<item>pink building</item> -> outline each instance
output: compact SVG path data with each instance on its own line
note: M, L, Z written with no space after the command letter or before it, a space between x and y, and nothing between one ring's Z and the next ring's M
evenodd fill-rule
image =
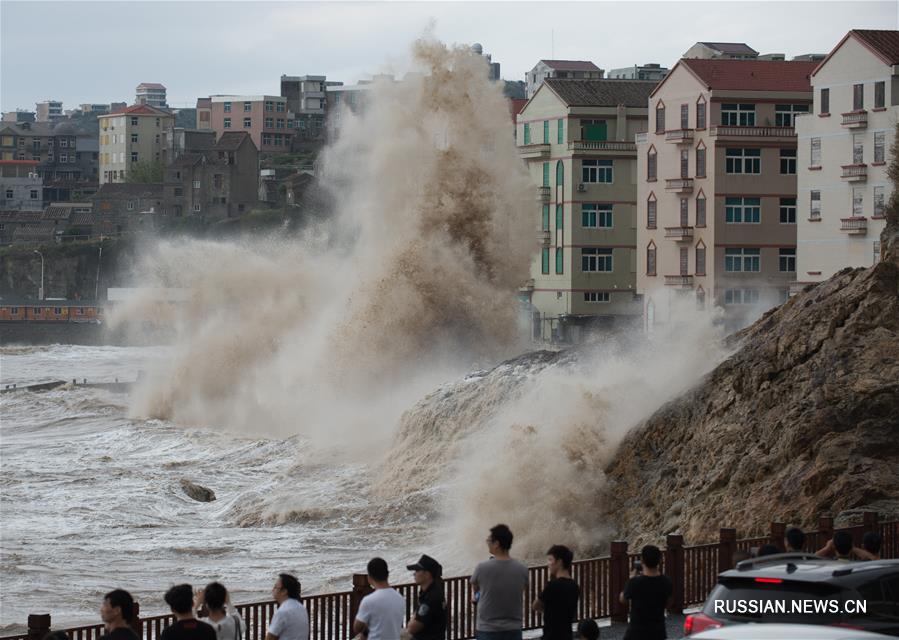
M289 152L295 131L294 126L294 114L287 109L287 98L279 96L267 96L218 95L208 98L199 98L197 104L198 128L215 130L218 139L226 132L247 132L260 152Z

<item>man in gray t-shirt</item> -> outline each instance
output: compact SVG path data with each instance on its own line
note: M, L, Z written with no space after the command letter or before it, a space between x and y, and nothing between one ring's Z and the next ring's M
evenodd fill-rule
M522 640L523 609L523 595L528 583L528 569L524 564L511 558L509 553L514 535L506 525L501 524L492 528L486 542L492 558L477 565L470 579L474 596L473 600L477 605L476 636L477 640Z

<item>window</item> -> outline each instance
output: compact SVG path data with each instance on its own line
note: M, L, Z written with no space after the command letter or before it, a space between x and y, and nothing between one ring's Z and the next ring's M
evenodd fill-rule
M559 160L556 165L556 185L561 187L564 183L564 168L563 161Z
M726 173L731 174L760 174L760 149L738 148L728 148L726 151Z
M648 152L647 157L647 180L654 181L657 179L657 154L655 150L651 148Z
M34 200L38 199L39 195L39 191L36 189L31 189L30 192L30 199Z
M549 121L544 119L543 124L543 144L549 144Z
M852 152L852 160L853 164L859 165L864 163L864 134L857 134L853 134L852 141L853 145Z
M789 175L796 174L796 149L790 148L788 149L780 148L780 173L783 175Z
M779 272L796 272L796 250L794 246L793 248L783 248L779 249Z
M679 203L680 225L681 227L685 227L689 226L688 207L689 203L687 198L680 198Z
M613 272L613 250L609 248L581 248L582 264L582 272Z
M874 108L883 108L885 105L885 81L879 81L875 82L874 89Z
M529 123L523 123L523 136L524 144L527 145L531 144L530 128Z
M137 117L132 117L130 118L131 126L138 126L139 124L139 118Z
M232 103L229 101L227 101L223 103L223 111L226 113L230 113L232 110Z
M810 167L821 167L821 138L810 138Z
M760 198L736 197L729 197L725 199L725 219L726 223L760 223Z
M272 112L274 109L274 102L272 101L265 101L265 111L268 112Z
M542 207L542 227L541 227L543 231L550 231L550 209L548 204L544 204Z
M873 217L878 218L884 218L885 212L884 187L878 186L873 189Z
M564 228L564 212L562 204L556 204L556 218L555 223L557 231L562 231Z
M557 122L557 144L564 144L564 120L560 118Z
M779 218L781 224L796 224L796 198L780 198L779 203Z
M40 148L40 142L38 139L34 139L32 142L33 150L37 152Z
M137 163L138 161L138 152L131 152L131 162L133 163Z
M698 276L702 276L706 275L705 267L706 255L706 250L705 246L701 245L695 248L695 274Z
M820 108L819 113L823 115L829 115L829 88L822 88L820 92Z
M201 206L199 203L195 203L193 206L193 211L196 212L200 212L201 210Z
M862 217L864 214L864 188L853 188L852 193L852 217Z
M262 145L266 146L270 146L272 143L272 134L267 133L263 133L262 136Z
M652 276L656 276L656 248L654 244L650 243L650 244L647 248L647 258L646 271L647 275Z
M728 104L726 103L721 105L721 124L725 126L755 126L755 104Z
M59 141L59 147L64 148L68 147L68 139L66 138L61 138ZM20 142L20 146L24 146L25 140L24 138L21 138L19 142Z
M130 199L127 203L127 209L129 210L133 210L134 208L134 201L130 201Z
M549 247L543 247L541 254L541 274L549 274L550 271L549 266L550 258Z
M777 104L775 107L775 126L780 127L795 127L795 115L801 113L808 113L808 105L800 104Z
M689 129L689 104L682 104L680 108L680 121L681 129Z
M243 104L243 111L246 112L251 112L252 110L252 102L247 102L246 100Z
M225 117L223 123L223 128L227 129L231 128L231 118L229 117Z
M610 292L584 292L584 302L589 303L606 303L610 302Z
M62 163L67 163L68 161L68 154L62 153L60 154L59 155L59 162ZM20 159L24 159L24 154L20 154Z
M285 103L283 102L277 102L276 105L276 112L285 112Z
M607 138L607 124L605 120L580 119L581 140L586 141L605 141Z
M759 292L755 289L727 289L725 292L725 305L748 305L757 303L759 299Z
M13 199L14 197L14 193L13 189L7 189L5 193L7 199Z
M812 190L810 193L810 220L821 220L821 194L819 190Z
M874 144L873 163L883 163L885 155L884 153L885 149L885 132L874 132Z
M197 190L201 188L201 181L199 180L194 180L192 184L193 189Z
M657 202L655 198L651 195L647 202L647 228L651 229L655 229L657 226Z
M564 249L561 247L555 247L555 274L564 274Z
M550 177L549 162L544 162L542 166L543 172L543 179L542 186L546 187L550 187L550 182L549 175Z
M689 275L689 247L681 247L679 250L679 275L684 276Z
M218 189L222 188L223 184L223 175L218 173L213 175L213 183L214 187Z
M702 145L701 147L697 147L695 160L696 166L696 178L702 178L706 177L706 148Z
M664 133L665 129L665 107L663 103L659 102L656 108L656 118L655 133Z
M689 177L689 149L681 149L680 154L680 177L685 179Z
M587 228L613 228L613 206L610 204L585 203L581 205L582 211L582 227Z
M582 161L582 182L587 183L613 183L613 160L595 159L586 159Z
M853 87L853 111L860 111L864 109L864 84L854 84Z
M265 128L269 129L274 128L274 119L270 117L266 117L264 120L264 128Z
M277 118L279 119L276 119L276 128L279 129L284 129L285 127L285 119L281 118Z
M132 133L131 136L131 143L138 143L138 134L136 133Z
M695 227L706 227L706 199L704 195L700 194L696 197L695 210Z
M246 128L251 128L252 126L252 119L249 117L245 117L243 120L243 127Z
M725 272L760 272L760 248L725 248Z
M705 129L706 125L706 102L703 100L699 100L696 105L696 129Z

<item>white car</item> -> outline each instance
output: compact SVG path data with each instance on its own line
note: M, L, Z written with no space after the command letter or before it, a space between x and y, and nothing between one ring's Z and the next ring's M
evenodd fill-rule
M886 639L891 637L876 633L842 627L820 625L786 624L766 623L768 624L743 624L712 629L690 636L690 640L865 640Z

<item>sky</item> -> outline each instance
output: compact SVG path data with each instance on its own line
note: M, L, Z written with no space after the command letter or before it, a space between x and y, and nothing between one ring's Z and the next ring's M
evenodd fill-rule
M278 94L280 75L323 75L349 84L377 73L405 73L412 41L429 31L448 44L480 43L500 66L504 79L518 80L542 58L590 60L605 70L655 61L669 67L696 41L743 41L762 53L798 54L830 51L850 28L898 29L899 5L896 1L708 2L295 2L199 1L189 2L0 0L0 110L33 109L36 101L60 99L68 109L85 102L133 101L137 83L158 81L167 87L170 107L193 107L197 97L215 94Z

